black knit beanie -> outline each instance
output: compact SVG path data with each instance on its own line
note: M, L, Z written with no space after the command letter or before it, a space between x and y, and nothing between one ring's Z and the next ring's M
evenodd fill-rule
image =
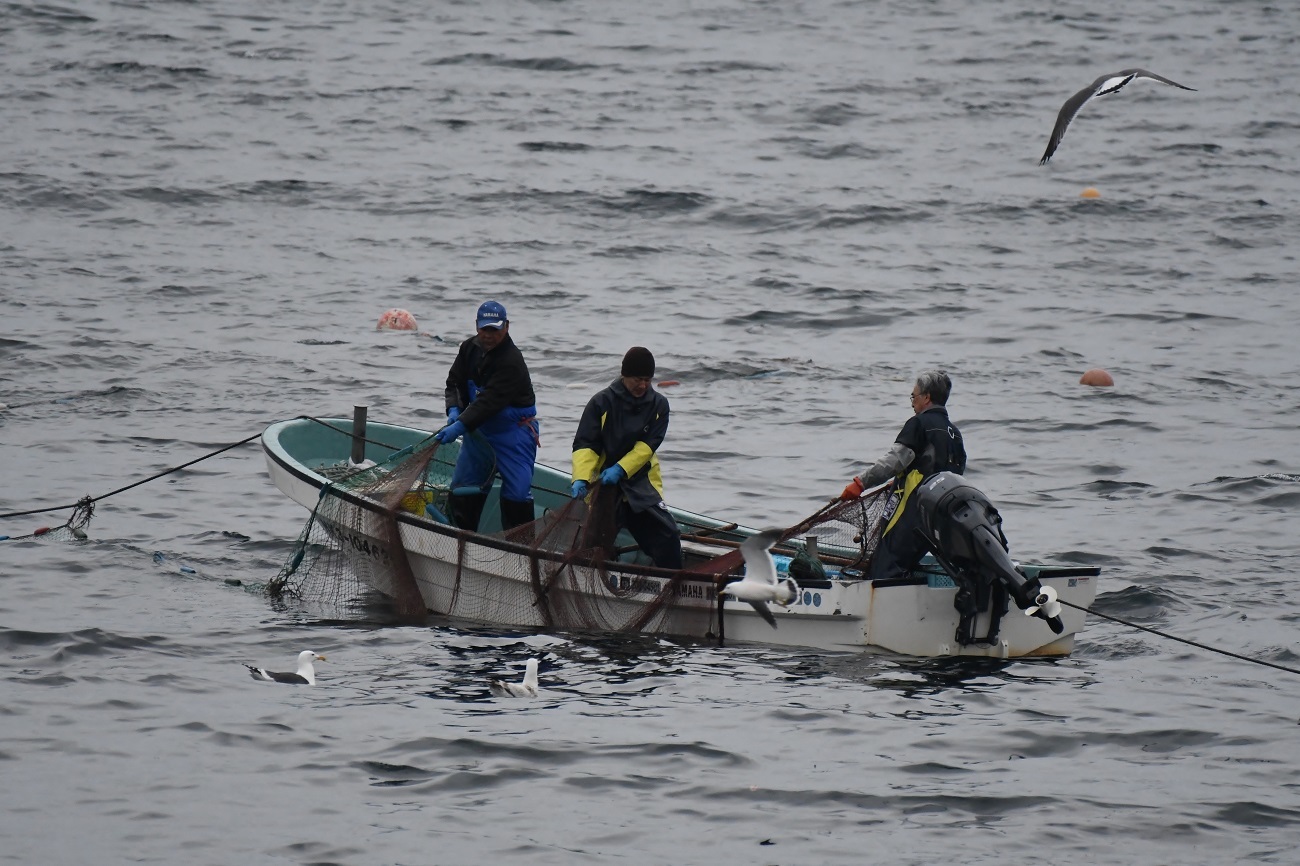
M649 377L654 375L655 369L655 362L652 353L644 347L637 346L629 349L622 360L621 375L625 377Z

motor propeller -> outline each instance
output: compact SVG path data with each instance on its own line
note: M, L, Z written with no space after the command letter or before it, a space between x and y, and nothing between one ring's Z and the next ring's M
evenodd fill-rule
M1032 605L1023 611L1028 615L1033 616L1041 609L1047 617L1059 616L1062 609L1056 590L1049 586L1040 586L1040 592L1034 597Z
M1058 600L1058 594L1053 587L1040 585L1039 589L1030 606L1024 609L1024 613L1029 616L1038 616L1046 621L1055 634L1059 634L1063 629L1063 624L1060 618L1062 606Z

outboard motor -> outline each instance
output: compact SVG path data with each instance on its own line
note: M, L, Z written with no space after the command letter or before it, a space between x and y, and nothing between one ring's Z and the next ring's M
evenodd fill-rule
M916 490L920 529L940 563L959 587L955 604L962 617L957 636L959 643L993 642L1008 593L1025 613L1045 620L1054 633L1059 634L1064 630L1054 589L1042 587L1038 580L1027 578L1011 561L999 514L982 492L954 473L940 471L923 482ZM993 609L989 635L976 639L971 632L976 613Z

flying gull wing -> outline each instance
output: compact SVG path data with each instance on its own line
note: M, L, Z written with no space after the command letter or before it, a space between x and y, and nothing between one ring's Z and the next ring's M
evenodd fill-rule
M1144 78L1189 91L1195 90L1144 69L1133 68L1098 77L1093 83L1082 89L1066 100L1059 112L1045 151L1040 161L1040 165L1047 163L1058 148L1068 126L1086 102L1095 96L1116 93L1135 79Z

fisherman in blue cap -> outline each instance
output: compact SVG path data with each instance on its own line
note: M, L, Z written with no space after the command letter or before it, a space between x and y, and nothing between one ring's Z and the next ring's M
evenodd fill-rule
M531 487L539 435L534 392L528 369L522 354L509 335L509 322L504 305L490 299L477 308L477 333L463 342L447 377L445 399L449 424L434 436L438 443L452 442L470 432L478 430L491 448L483 447L480 437L466 437L462 443L451 481L451 489L478 488L478 493L453 493L449 503L450 517L457 526L476 532L493 478L493 465L501 477L500 504L502 528L506 530L534 521L534 508Z

